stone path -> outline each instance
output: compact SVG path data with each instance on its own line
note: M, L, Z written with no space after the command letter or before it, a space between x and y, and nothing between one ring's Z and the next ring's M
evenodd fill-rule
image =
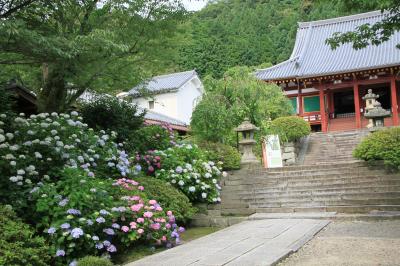
M162 266L181 266L185 265L202 266L215 266L219 265L238 266L249 266L270 265L275 263L289 254L297 250L311 239L317 233L331 221L306 219L273 219L267 220L246 221L221 230L217 232L174 248L145 258L128 264L125 266L148 266L153 265Z
M301 248L298 252L291 255L280 263L279 266L315 266L319 265L330 266L364 266L387 265L400 265L400 258L399 254L400 246L400 220L392 221L336 221L331 223L326 227L314 238Z

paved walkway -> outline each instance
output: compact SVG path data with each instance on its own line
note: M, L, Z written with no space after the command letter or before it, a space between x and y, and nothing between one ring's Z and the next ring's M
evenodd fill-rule
M292 252L296 251L307 242L318 232L327 225L330 221L306 219L271 219L267 220L247 221L237 224L214 233L174 248L145 258L128 264L125 266L148 266L153 265L162 266L181 266L185 265L198 266L215 266L219 265L238 266L249 266L270 265L275 263Z
M400 220L394 220L392 221L336 221L331 223L326 227L314 238L300 249L298 252L291 255L279 264L281 266L317 266L321 265L328 266L368 266L387 265L389 266L400 265L400 258L399 254L400 246Z

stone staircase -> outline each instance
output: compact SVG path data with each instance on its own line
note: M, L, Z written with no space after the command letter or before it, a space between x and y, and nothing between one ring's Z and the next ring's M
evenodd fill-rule
M223 187L221 195L222 203L214 207L220 210L223 215L247 215L253 212L264 213L315 212L364 213L375 211L400 211L400 174L385 172L383 165L369 166L363 162L355 161L350 154L356 145L367 132L360 131L330 134L315 133L311 135L309 142L309 148L305 156L304 165L270 169L244 169L231 173L223 182Z
M304 161L304 165L325 164L345 162L356 162L352 155L352 151L365 135L366 136L368 133L367 129L362 131L353 131L333 133L315 133L311 134L309 138L308 149L306 153Z

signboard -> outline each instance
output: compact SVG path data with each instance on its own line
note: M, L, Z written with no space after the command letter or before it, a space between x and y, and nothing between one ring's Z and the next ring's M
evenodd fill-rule
M281 149L278 135L267 135L265 139L263 147L264 163L264 164L266 168L270 168L283 167Z

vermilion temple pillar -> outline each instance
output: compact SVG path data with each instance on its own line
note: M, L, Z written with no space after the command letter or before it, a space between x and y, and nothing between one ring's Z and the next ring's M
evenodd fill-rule
M392 76L391 81L391 97L392 109L392 113L393 125L395 126L399 125L398 105L397 97L396 84L396 80L395 76Z
M354 98L355 112L356 124L356 128L361 128L361 117L360 106L359 89L359 85L357 81L355 81L353 89L354 93Z
M327 119L325 109L326 111L325 106L324 91L324 87L321 82L320 84L319 91L320 105L321 123L321 131L323 132L327 132Z

